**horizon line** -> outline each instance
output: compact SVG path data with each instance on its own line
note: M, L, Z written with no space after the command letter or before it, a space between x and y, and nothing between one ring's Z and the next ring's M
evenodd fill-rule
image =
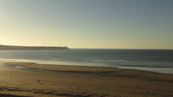
M68 47L70 49L122 49L127 50L125 49L130 50L173 50L173 48L103 48L105 47L101 48L95 48L89 47L90 48L85 47L87 48L83 47L79 48L72 47L72 48L68 46L60 46L56 45L58 46L54 45L13 45L9 44L5 45L7 44L3 45L5 44L0 44L0 45L7 46L37 46L41 47L39 46L48 47Z
M106 49L104 50L108 49L112 50L110 49L114 50L112 49L123 50L173 50L173 49L168 49L164 48L166 49L158 48L69 48L72 49Z

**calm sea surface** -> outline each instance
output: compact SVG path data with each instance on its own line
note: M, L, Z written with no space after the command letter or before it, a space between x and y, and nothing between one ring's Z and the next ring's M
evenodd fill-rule
M22 61L30 62L35 62L39 63L48 64L70 65L89 66L98 66L113 67L124 68L135 69L151 71L156 72L164 73L173 74L173 50L113 50L93 49L73 49L69 50L5 50L1 50L0 53L0 60L1 64L5 62L24 62Z

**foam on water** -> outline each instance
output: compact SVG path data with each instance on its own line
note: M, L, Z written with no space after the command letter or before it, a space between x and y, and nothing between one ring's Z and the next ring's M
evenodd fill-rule
M124 68L135 69L144 70L162 73L166 73L173 74L173 50L109 50L93 49L88 50L84 49L83 50L79 49L74 49L70 50L22 50L14 51L16 50L10 51L0 51L0 62L1 64L5 62L34 62L42 64L46 64L63 65L68 65L87 66L100 66L113 67Z

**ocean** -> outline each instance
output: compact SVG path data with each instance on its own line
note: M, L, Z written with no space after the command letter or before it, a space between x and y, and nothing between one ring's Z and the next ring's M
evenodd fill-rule
M161 73L173 74L173 50L138 50L118 49L71 49L69 50L1 50L0 53L0 63L2 64L5 62L34 62L43 64L64 65L86 66L92 66L111 67L115 67L119 68L132 69L143 70Z

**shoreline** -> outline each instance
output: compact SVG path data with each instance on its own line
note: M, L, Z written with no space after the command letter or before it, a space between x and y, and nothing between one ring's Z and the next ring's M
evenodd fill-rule
M98 75L115 72L118 73L122 72L131 74L137 76L144 76L142 75L147 76L145 75L149 76L151 75L153 76L160 75L165 76L163 75L168 76L173 76L173 74L169 74L156 72L143 70L136 69L122 68L115 67L93 66L83 66L67 65L60 65L46 64L42 64L31 62L5 62L7 63L3 63L2 66L3 66L14 69L18 69L30 71L37 72L42 72L59 73L70 73L74 74L72 73L81 74L93 74ZM138 74L141 73L140 75ZM172 80L173 82L173 79Z
M64 71L58 67L65 68L65 67L72 68L76 67L79 68L90 68L88 69L95 68L102 68L111 69L115 70L113 69L120 70L130 70L134 71L132 70L139 71L148 72L158 74L173 75L173 74L162 73L158 72L150 71L145 70L133 69L133 66L131 69L124 67L126 68L120 67L116 67L100 66L86 66L70 65L65 65L49 64L44 64L32 62L6 62L1 64L2 66L6 66L12 68L19 69L28 70L35 71L46 72L50 72L48 71L52 72L56 72L61 71L59 72L63 71L62 72ZM61 70L57 70L56 68L57 67ZM74 72L74 69L70 69L73 70Z
M61 62L62 61L58 62L60 61L52 62L54 61L50 62L52 61L48 62L50 61L41 62L41 60L39 61L28 60L18 59L20 60L13 59L15 60L11 59L11 61L7 61L1 62L1 63L0 65L4 63L14 63L12 62L17 63L32 63L46 65L59 66L59 63L61 64L60 65L65 66L75 66L90 67L104 67L108 68L106 67L111 68L125 69L136 70L150 72L164 74L173 74L173 68L166 67L168 68L160 67L147 67L149 66L145 67L143 67L139 66L141 67L131 66L122 66L116 65L118 66L114 65L116 66L103 65L105 64L99 65L101 64L97 65L94 65L94 66L90 64L99 64L97 63L82 63L78 62L80 63L72 62ZM84 64L85 65L80 65L80 64Z
M20 96L39 97L172 97L173 95L172 91L173 81L173 75L169 74L163 74L144 71L127 69L121 69L109 67L101 67L79 66L53 65L48 65L32 63L24 62L11 62L9 63L4 63L5 66L0 66L0 94L7 95L18 95L16 97ZM9 66L21 66L32 69L51 70L54 72L43 72L33 70L19 69L12 68ZM6 96L9 97L14 97L12 96Z

